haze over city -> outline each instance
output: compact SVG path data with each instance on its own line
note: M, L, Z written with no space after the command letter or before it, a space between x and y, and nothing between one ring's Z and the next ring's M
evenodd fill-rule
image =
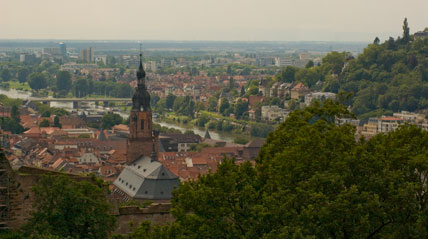
M377 239L428 238L428 16L428 0L151 0L0 0L0 239L117 239L318 238Z
M97 40L180 40L265 41L371 41L378 35L381 39L402 34L401 21L408 16L412 33L426 27L428 1L420 0L401 1L381 0L372 1L366 0L329 0L325 1L307 0L302 1L290 0L268 0L264 1L248 0L204 0L206 1L190 0L177 1L173 0L147 1L128 0L120 1L109 0L75 1L59 1L49 0L31 1L27 0L9 1L2 0L2 10L0 17L1 39L74 39Z

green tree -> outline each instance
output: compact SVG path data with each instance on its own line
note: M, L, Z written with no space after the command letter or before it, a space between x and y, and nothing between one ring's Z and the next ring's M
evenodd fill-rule
M0 120L0 125L2 130L9 131L13 133L14 134L22 134L24 131L24 129L22 125L18 122L11 118L7 117L1 117Z
M227 72L226 70L227 75L233 75L233 71L231 65L228 65L227 68Z
M49 120L45 119L44 120L43 119L39 125L41 127L50 127L50 123Z
M339 126L335 123L337 117L352 117L345 107L336 102L328 100L322 103L316 102L304 110L294 111L278 129L270 134L257 159L255 168L247 162L238 166L231 160L225 159L219 166L217 172L202 176L196 181L189 181L182 184L174 193L172 214L176 218L173 224L151 230L149 224L144 224L139 228L145 232L139 235L131 234L131 238L262 238L270 239L279 238L426 238L428 234L427 186L425 181L428 174L428 133L414 126L402 126L397 130L388 134L380 134L369 140L354 140L355 127L347 124Z
M219 109L219 113L225 115L226 115L228 111L230 106L229 102L226 98L222 98L221 101Z
M217 109L218 100L217 99L215 96L211 96L208 100L208 111L213 112L215 112Z
M231 90L235 88L235 82L232 76L231 78L230 76L229 81L229 90Z
M309 60L307 64L306 63L305 68L309 68L314 67L314 62L311 60Z
M37 238L41 238L37 235L51 235L63 238L67 237L81 239L88 238L92 239L103 238L107 238L115 223L115 216L111 215L110 208L106 195L106 187L100 183L93 183L86 181L82 181L78 182L65 175L42 176L38 184L33 187L34 195L34 206L35 210L26 227L28 234Z
M291 83L295 81L295 74L300 70L296 67L292 66L287 66L280 74L276 75L276 78L281 82L287 82Z
M9 69L5 68L7 69L3 69L1 75L2 80L6 82L6 81L10 81L12 76Z
M44 75L44 74L38 72L34 72L29 75L29 79L28 82L31 88L35 90L38 90L43 89L47 87L47 81L45 76Z
M102 117L101 128L104 129L110 129L114 126L122 123L123 122L123 118L118 114L114 114L108 113L110 114L106 114Z
M53 126L55 127L62 128L62 125L61 124L58 116L56 116L55 115L54 120Z
M73 86L74 90L74 95L77 97L84 97L89 93L88 80L86 79L78 79L74 82ZM109 92L111 95L111 89L108 90L110 91L107 91L107 88L105 82L101 82L105 84L103 86L104 92L101 92L107 95L107 92Z
M235 105L234 106L234 113L236 118L239 119L243 117L244 115L248 110L248 102L242 101L244 100L239 99Z
M410 30L408 26L408 23L407 18L405 18L403 24L403 32L402 41L407 44L410 40Z
M172 94L168 94L166 98L166 100L165 105L167 109L172 109L174 104L174 102L176 98L176 96Z
M378 45L380 44L380 40L377 36L374 40L373 44Z
M72 83L71 78L71 74L67 71L59 71L57 74L57 79L56 84L58 91L63 92L66 94L71 89Z
M13 105L11 109L11 118L14 120L19 123L20 121L20 114L18 106L14 105Z
M18 72L18 80L21 84L25 84L23 83L27 82L27 78L30 72L28 68L22 67L24 68L20 68Z
M245 94L245 88L243 85L240 90L240 95L242 98Z

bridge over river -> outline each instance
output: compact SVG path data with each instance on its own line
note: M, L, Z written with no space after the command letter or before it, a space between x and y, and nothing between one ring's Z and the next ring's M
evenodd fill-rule
M108 106L109 102L119 102L128 103L132 102L132 98L52 98L44 97L46 98L40 97L29 97L26 99L34 101L39 101L45 104L49 104L52 102L72 102L73 104L73 108L79 108L79 103L84 102L103 102L105 108L106 107Z

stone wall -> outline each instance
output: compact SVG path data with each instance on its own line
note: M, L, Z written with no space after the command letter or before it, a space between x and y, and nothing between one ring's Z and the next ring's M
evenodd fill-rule
M10 200L10 207L9 212L10 218L10 222L8 226L13 229L17 229L24 225L30 217L33 210L34 196L32 189L34 185L38 183L42 175L59 175L63 173L38 168L23 166L18 171L10 173L12 176L10 180L11 181ZM91 180L91 178L77 175L67 174L75 180Z
M14 171L9 167L5 167L8 172L10 182L9 197L9 220L5 226L13 229L17 229L23 226L31 216L33 210L34 196L32 189L35 184L39 181L42 175L59 175L63 173L43 169L23 166L18 171ZM111 204L114 206L111 213L117 216L117 227L114 233L126 234L134 230L138 225L144 221L149 221L153 224L161 225L173 221L173 218L169 212L171 208L171 204L167 202L159 202L151 204L148 208L141 208L133 206L123 207L118 207L117 203ZM89 177L74 175L70 175L74 179L79 181L84 180L93 180Z
M138 225L145 221L149 221L153 224L160 225L175 221L170 213L171 205L170 203L153 203L148 207L143 209L135 206L125 207L119 207L119 213L117 217L117 225L116 229L114 233L119 234L126 234L135 230Z

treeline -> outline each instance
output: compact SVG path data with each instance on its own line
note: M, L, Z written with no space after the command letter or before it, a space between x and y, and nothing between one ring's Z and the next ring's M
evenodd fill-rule
M23 133L25 129L24 128L20 123L20 117L19 106L21 105L22 101L23 100L15 99L11 99L4 95L0 95L0 104L2 105L3 109L3 110L10 109L10 117L6 117L3 115L0 119L0 125L1 129L5 131L9 131L14 134L19 134Z
M266 138L269 133L274 130L274 126L268 124L252 122L247 124L239 123L234 122L230 120L226 120L218 118L214 118L207 114L203 112L199 116L195 121L195 125L199 127L204 127L211 130L215 130L219 131L228 132L228 133L232 132L236 134L248 134L253 137L259 137Z
M111 81L94 81L91 79L80 78L73 82L72 87L73 95L77 97L84 97L91 94L109 96L107 97L126 98L132 97L134 89L129 84L119 83Z
M24 89L24 84L28 83L29 87L34 90L39 91L43 94L47 94L47 91L52 91L56 97L65 97L70 93L76 97L84 97L91 94L102 95L112 97L124 98L131 97L133 93L133 88L128 84L116 82L115 78L107 78L103 77L98 81L91 80L91 76L82 76L76 75L76 79L73 81L71 73L67 71L60 71L60 65L44 61L42 63L32 65L16 64L6 64L0 65L0 76L3 87L8 87L8 82L13 81L17 81L22 84L22 89Z
M333 52L324 57L320 66L314 66L310 64L305 68L287 67L279 74L275 76L275 80L282 82L302 82L313 90L327 91L336 93L343 92L352 93L347 104L352 106L352 111L362 118L387 114L403 110L410 111L422 110L428 108L428 39L416 39L411 34L406 19L403 26L403 36L396 39L391 37L383 43L377 38L356 58L345 52Z
M294 111L280 127L269 136L256 161L256 167L247 162L238 166L230 159L222 161L216 173L199 177L197 181L184 182L174 193L172 213L175 219L173 223L163 226L153 226L148 223L141 224L134 233L114 238L163 238L167 239L180 238L387 238L428 238L428 226L426 204L428 197L425 179L428 174L428 161L425 154L428 149L428 133L414 126L403 126L390 134L380 134L369 140L356 141L354 137L355 128L350 125L336 126L334 118L339 117L352 117L345 107L331 101L326 101L323 105L315 104L303 110Z

